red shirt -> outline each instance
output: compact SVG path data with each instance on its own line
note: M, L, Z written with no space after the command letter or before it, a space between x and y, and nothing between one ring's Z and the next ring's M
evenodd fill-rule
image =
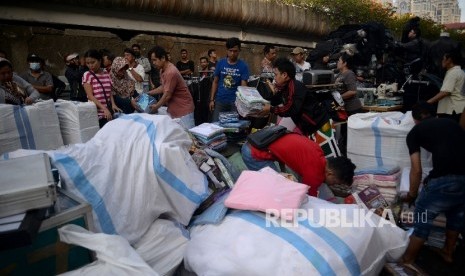
M302 183L310 186L309 195L316 196L319 186L325 181L325 171L326 161L324 153L320 146L318 144L302 135L294 133L289 133L280 138L272 143L268 148L269 151L262 151L251 146L251 153L253 158L261 160L277 160L284 163L296 173L301 176Z

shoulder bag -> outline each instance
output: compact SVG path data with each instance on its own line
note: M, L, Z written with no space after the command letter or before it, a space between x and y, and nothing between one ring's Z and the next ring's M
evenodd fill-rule
M259 149L267 149L270 144L287 133L288 133L287 128L283 126L277 125L269 127L265 128L264 128L256 132L249 135L247 139L250 144L255 147Z
M95 78L98 82L102 88L105 100L107 107L113 117L114 113L112 106L111 100L109 100L106 94L106 93L105 89L103 85L95 73L90 70L89 71Z

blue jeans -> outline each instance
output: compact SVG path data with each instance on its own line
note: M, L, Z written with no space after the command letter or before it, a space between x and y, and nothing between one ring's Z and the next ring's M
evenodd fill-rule
M248 169L255 171L257 171L268 166L278 172L280 172L274 161L268 160L259 160L252 157L250 145L248 143L244 143L241 150L243 160Z
M232 103L224 103L216 102L215 105L212 116L212 122L216 122L219 121L219 114L220 112L235 111L237 112L237 109L234 102Z
M449 175L440 177L429 179L422 190L417 200L414 215L414 235L418 237L426 240L430 232L433 220L441 213L445 214L447 220L446 229L453 231L463 231L465 216L465 175Z

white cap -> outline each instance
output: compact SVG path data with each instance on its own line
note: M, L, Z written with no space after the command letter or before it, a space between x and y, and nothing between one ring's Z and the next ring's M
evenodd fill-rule
M73 53L71 54L66 57L66 61L70 61L74 59L80 55L77 53Z

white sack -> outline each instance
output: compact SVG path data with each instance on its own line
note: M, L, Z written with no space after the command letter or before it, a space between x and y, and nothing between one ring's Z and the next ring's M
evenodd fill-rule
M382 113L360 113L350 116L348 120L348 130L347 155L356 166L359 169L376 166L400 166L401 168L410 166L410 157L406 141L406 137L408 133L415 125L410 111L406 113L398 112L386 112ZM431 154L422 149L421 155L422 159L422 165L427 166L431 164Z
M63 142L60 130L59 121L53 100L49 100L36 103L32 105L21 107L21 106L6 104L0 104L0 154L20 149L32 149L47 150L56 149L63 146Z
M53 164L59 171L64 187L72 193L81 197L92 205L95 225L97 230L109 234L119 234L133 244L139 240L157 218L162 214L184 225L188 224L195 209L208 195L207 179L199 170L188 152L192 142L187 133L167 116L162 116L143 114L130 114L108 122L88 143L71 145L67 148L51 153Z
M130 276L137 275L158 275L153 269L148 266L123 237L115 235L99 234L93 233L79 226L70 224L58 229L60 240L66 243L73 244L87 248L95 252L97 260L92 263L73 271L62 274L67 276L78 275L93 275L97 276L110 275L126 275Z
M313 220L304 219L294 226L268 225L263 213L247 211L237 211L227 215L221 224L196 226L191 229L191 239L188 244L184 262L186 269L200 275L378 275L387 259L392 261L401 257L408 242L408 236L406 232L392 224L385 224L381 227L371 227L367 223L365 227L334 226L328 227L313 224L313 222L323 222L317 215ZM359 210L356 205L337 205L309 196L309 202L302 207L303 210L312 210L316 216L321 210L346 211L346 215L340 218L343 222L351 224L357 221L353 215L352 210ZM371 219L378 226L381 218L372 214Z
M92 102L81 102L73 101L57 100L55 106L59 119L61 134L65 145L71 144L84 143L91 139L96 134L100 128L99 127L98 117L96 105Z
M182 262L186 247L189 240L189 232L179 224L165 219L157 219L150 228L138 242L134 246L137 252L147 264L161 275L173 275L180 263Z

